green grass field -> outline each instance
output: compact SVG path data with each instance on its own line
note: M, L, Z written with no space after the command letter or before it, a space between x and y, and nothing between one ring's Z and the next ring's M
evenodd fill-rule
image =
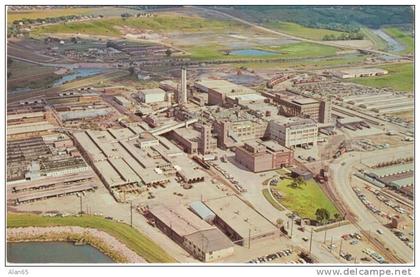
M227 48L217 44L212 44L187 48L186 50L190 55L191 58L201 60L221 59L221 60L244 59L266 59L293 58L326 56L335 55L337 49L334 47L312 44L313 43L300 42L302 43L294 43L270 47L254 47L257 49L269 51L273 51L273 55L260 56L244 55L233 55L235 54L226 55L223 51Z
M274 51L278 51L281 55L283 57L291 58L321 56L326 56L335 55L337 48L329 46L320 45L306 42L300 42L298 43L294 43L277 46L265 48L263 49Z
M40 27L31 32L35 35L41 35L47 33L76 33L92 35L100 35L117 36L122 34L120 28L125 27L134 28L142 30L150 30L158 32L178 31L179 32L194 32L207 31L220 32L228 30L233 30L241 26L237 23L226 20L219 20L207 19L195 16L191 16L168 14L160 14L153 17L142 17L140 18L132 17L124 19L120 17L115 17L102 19L92 20L88 22L76 22L63 24L59 24Z
M326 35L332 35L339 36L342 32L332 30L317 28L309 28L295 23L278 21L279 22L271 22L265 26L291 35L299 37L315 40L320 40Z
M394 64L386 66L382 66L380 67L389 71L387 75L375 77L357 78L352 79L348 81L364 85L369 86L380 88L388 87L397 90L408 92L413 92L414 84L414 65L411 63L406 63L402 64Z
M316 219L315 213L318 208L324 208L328 210L331 218L334 218L334 214L339 213L335 206L328 198L321 189L317 183L313 180L306 181L306 185L297 188L293 188L289 186L293 180L291 179L283 179L273 188L278 190L282 195L283 197L280 203L292 211L296 212L300 217L307 218Z
M20 20L25 18L28 19L34 19L52 17L56 17L74 15L85 15L92 14L93 8L59 8L55 9L30 10L13 12L11 11L7 13L7 22L12 22L15 20Z
M389 28L385 28L384 31L389 35L405 46L405 49L401 52L405 54L413 53L414 49L414 38L409 33L405 32L400 29L396 27L391 27Z
M119 240L145 259L151 263L173 263L177 261L170 256L159 246L143 234L126 224L109 220L96 216L90 216L86 215L79 217L72 216L68 217L45 217L33 214L24 214L8 213L7 218L7 227L36 227L59 226L77 226L97 229L106 232Z
M271 195L269 191L269 189L263 189L262 191L263 195L270 204L275 208L280 211L282 211L285 209L280 205L279 205Z

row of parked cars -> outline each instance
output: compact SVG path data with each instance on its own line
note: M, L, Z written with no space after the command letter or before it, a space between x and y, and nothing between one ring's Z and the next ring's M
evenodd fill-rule
M260 257L251 260L247 263L260 263L269 262L285 256L289 256L294 252L290 249L286 249L286 250L279 251L275 253Z
M385 260L383 256L382 256L378 253L368 248L367 248L362 251L362 252L368 255L373 258L373 259L379 263L385 263Z
M220 166L213 162L210 162L211 165L218 171L227 179L233 184L234 184L235 188L240 192L246 192L247 190L241 185L240 185L238 181L225 170L220 167Z

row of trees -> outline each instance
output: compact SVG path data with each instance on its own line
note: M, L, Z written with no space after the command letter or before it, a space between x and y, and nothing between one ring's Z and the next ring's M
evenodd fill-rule
M364 36L362 33L358 32L351 32L349 33L341 33L340 35L336 35L332 34L326 35L321 39L325 41L344 40L361 40L365 37Z

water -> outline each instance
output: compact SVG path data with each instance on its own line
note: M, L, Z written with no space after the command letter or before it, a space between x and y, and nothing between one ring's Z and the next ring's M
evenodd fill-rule
M69 242L19 242L15 243L7 243L7 260L11 263L115 263L112 259L93 247L88 245L77 246Z
M76 80L74 79L86 77L94 75L105 72L108 69L98 68L78 68L73 70L70 74L65 75L61 78L56 81L55 81L53 85L56 86L61 85L66 82Z
M256 49L240 49L238 50L233 50L229 53L232 55L249 56L269 56L279 54L276 52L268 51Z

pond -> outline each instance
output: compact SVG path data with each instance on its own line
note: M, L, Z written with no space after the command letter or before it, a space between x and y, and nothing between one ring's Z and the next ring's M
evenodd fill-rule
M63 84L66 82L72 81L78 78L81 78L90 76L105 72L108 69L102 68L78 68L73 70L68 74L66 75L54 82L53 86L58 86Z
M11 243L7 242L7 259L9 263L115 263L112 259L101 252L97 249L89 245L77 245L77 246L70 242L15 242Z
M230 55L247 56L272 56L280 53L276 52L275 52L257 49L239 49L237 50L232 50L230 53Z

